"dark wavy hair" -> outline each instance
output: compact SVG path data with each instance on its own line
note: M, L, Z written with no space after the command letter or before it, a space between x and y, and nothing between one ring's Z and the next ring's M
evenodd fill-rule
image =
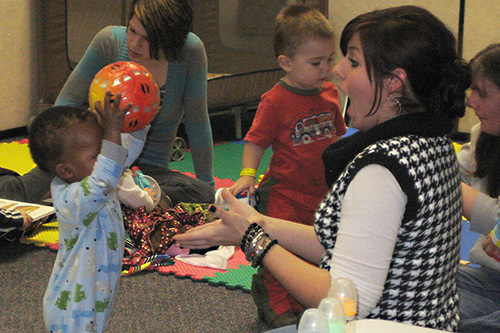
M476 164L475 176L481 178L486 178L487 183L486 188L489 195L496 198L500 195L500 136L497 136L481 132L478 139L475 152ZM470 61L473 77L473 81L486 79L490 81L500 89L500 43L490 45L475 55Z
M374 11L360 15L349 22L344 29L341 36L340 45L343 55L347 53L348 42L358 33L363 50L368 77L375 87L375 98L369 116L381 105L383 80L388 77L400 79L391 72L395 69L400 68L404 69L407 75L407 86L403 85L401 95L397 97L401 103L403 110L409 113L423 111L432 113L439 117L446 116L451 119L463 116L465 112L465 101L466 91L471 82L471 77L469 65L458 57L456 38L443 22L427 10L416 6L400 6Z
M31 127L29 135L29 147L32 158L41 170L51 174L55 174L55 167L60 160L64 152L64 148L68 140L69 134L73 127L89 120L94 122L99 127L98 119L96 114L86 109L68 106L55 106L47 109L38 114L33 121Z
M165 57L168 61L175 61L179 59L188 34L192 30L193 20L193 10L188 0L134 0L131 5L128 20L135 14L146 31L149 43L151 58L158 60L160 51L164 53Z

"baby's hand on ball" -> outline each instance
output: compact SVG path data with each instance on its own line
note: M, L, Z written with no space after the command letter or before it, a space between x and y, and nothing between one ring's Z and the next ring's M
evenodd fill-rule
M101 121L101 125L104 131L104 139L114 142L121 145L121 132L123 125L124 119L126 114L132 106L131 104L127 105L124 109L120 109L121 94L118 94L112 102L111 97L111 92L107 90L104 102L104 107L101 101L97 101L95 105L96 110L100 117Z

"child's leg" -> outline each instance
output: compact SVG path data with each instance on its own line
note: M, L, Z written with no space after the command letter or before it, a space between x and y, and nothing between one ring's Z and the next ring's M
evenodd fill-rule
M304 307L284 289L284 287L275 279L273 275L261 266L253 278L251 294L258 308L259 317L265 322L273 327L278 327L296 323L301 312L304 311ZM271 179L268 179L259 190L261 197L261 201L258 209L262 209L261 203L266 204L265 211L269 216L280 218L305 224L312 224L313 220L314 210L305 207L301 202L311 202L310 198L305 198L299 195L294 191L290 191L285 188ZM264 202L262 201L263 193L265 198Z
M259 212L265 215L286 220L308 225L313 225L315 212L321 201L326 193L322 192L314 195L302 192L301 190L290 189L281 184L276 180L266 175L258 186L260 200L257 208Z
M252 279L251 294L257 307L259 318L272 327L279 327L296 323L301 312L304 311L304 307L288 293L274 277L271 273L261 266Z

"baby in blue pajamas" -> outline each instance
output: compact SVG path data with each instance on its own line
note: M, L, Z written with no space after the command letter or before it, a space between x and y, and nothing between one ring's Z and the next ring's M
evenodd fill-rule
M56 175L50 186L59 225L59 249L43 302L45 326L48 332L101 332L106 330L119 281L124 247L124 229L120 205L115 190L124 170L131 164L140 153L149 127L130 134L120 134L125 114L129 107L119 110L119 96L112 104L108 93L104 105L98 103L97 109L99 116L84 109L65 106L52 107L39 114L33 122L29 140L31 153L35 162L43 170Z

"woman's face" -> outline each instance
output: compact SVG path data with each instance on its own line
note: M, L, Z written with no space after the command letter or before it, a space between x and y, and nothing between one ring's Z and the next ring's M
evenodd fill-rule
M481 77L474 78L470 94L467 101L467 106L471 107L475 112L476 116L480 119L481 125L481 130L486 133L491 135L500 136L500 88L497 86L490 80L480 76Z
M140 64L146 61L150 60L150 49L148 37L146 32L143 26L140 22L136 15L133 15L129 22L129 25L127 29L127 43L129 50L129 55L132 61L136 62Z
M350 105L347 113L352 122L352 126L360 130L366 130L371 128L379 123L379 116L381 112L376 112L371 116L366 116L370 111L374 100L375 92L375 88L370 81L367 72L361 42L358 34L355 34L349 42L347 52L343 59L334 67L333 72L339 79L337 84L338 88L348 96L350 100Z

